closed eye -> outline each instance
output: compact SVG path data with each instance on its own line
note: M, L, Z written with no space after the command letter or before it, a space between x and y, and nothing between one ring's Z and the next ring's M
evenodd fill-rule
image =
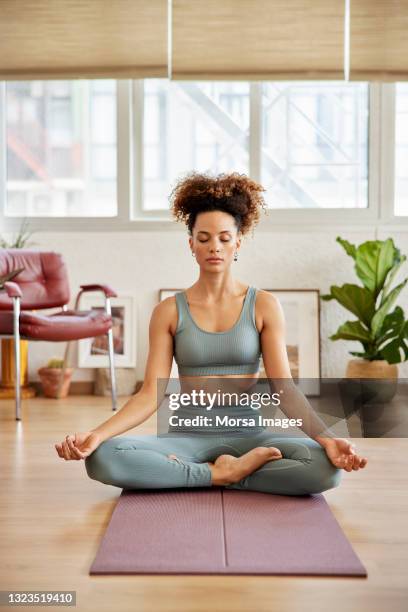
M209 241L208 240L199 240L200 243L204 243ZM231 239L227 239L225 240L221 240L221 242L229 242L230 240Z

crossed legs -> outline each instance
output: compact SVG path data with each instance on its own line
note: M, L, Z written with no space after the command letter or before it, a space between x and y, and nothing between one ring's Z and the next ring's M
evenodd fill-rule
M341 470L332 465L323 448L315 441L309 438L291 438L279 437L267 431L258 433L206 435L170 433L159 436L154 435L124 436L111 438L102 443L85 461L86 470L89 477L103 483L130 489L148 489L213 486L213 475L209 463L215 462L220 455L239 457L258 447L274 447L280 450L282 457L268 461L240 480L231 484L225 484L226 488L241 489L288 495L302 495L321 492L337 486L341 478Z

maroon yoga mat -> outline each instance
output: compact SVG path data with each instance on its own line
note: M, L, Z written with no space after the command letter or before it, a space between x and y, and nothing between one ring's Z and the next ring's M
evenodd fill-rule
M230 490L220 487L193 489L123 490L114 511L89 573L98 574L261 574L367 576L366 570L355 553L322 494L303 496L284 496L252 491Z

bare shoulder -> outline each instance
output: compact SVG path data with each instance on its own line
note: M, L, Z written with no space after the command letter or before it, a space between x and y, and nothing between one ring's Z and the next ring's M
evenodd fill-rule
M176 311L176 301L175 296L170 296L157 303L153 309L152 314L152 319L164 321L169 321Z
M265 310L270 311L271 309L276 310L280 310L281 306L280 302L277 296L271 292L262 289L258 289L257 292L256 303L258 307L259 304L260 310Z
M283 323L283 310L278 297L271 292L258 288L256 296L256 316L261 322L261 328L271 325L275 326Z
M174 333L178 318L177 311L176 299L174 295L166 298L159 302L154 308L152 314L151 321L167 329L172 333Z

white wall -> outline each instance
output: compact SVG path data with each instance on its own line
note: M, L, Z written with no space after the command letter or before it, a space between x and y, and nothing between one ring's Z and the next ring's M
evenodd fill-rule
M189 287L197 279L198 271L197 265L189 250L187 231L182 227L179 231L147 231L94 233L82 232L54 233L50 232L36 233L32 236L36 249L54 250L63 254L67 264L70 276L72 306L79 284L95 282L108 283L119 293L135 295L137 309L137 380L143 379L148 348L148 328L151 312L157 301L159 288ZM260 288L318 288L323 293L328 293L331 284L342 284L346 282L361 284L353 269L353 261L335 240L337 234L355 244L375 238L373 230L367 231L362 228L346 230L333 229L279 232L255 231L254 238L248 237L242 242L238 262L232 263L235 277ZM330 341L327 337L336 331L339 325L353 316L333 300L328 302L321 301L321 360L323 377L343 377L348 359L352 357L348 351L362 349L361 344L342 341ZM38 380L37 369L51 357L63 355L65 343L30 342L29 347L29 375L31 380ZM392 238L402 253L408 254L408 232L389 232L385 229L378 231L378 239ZM93 369L77 369L73 380L93 380ZM408 314L408 288L405 288L397 302ZM395 280L394 285L408 275L408 265L406 264ZM400 365L400 376L408 376L408 362Z

